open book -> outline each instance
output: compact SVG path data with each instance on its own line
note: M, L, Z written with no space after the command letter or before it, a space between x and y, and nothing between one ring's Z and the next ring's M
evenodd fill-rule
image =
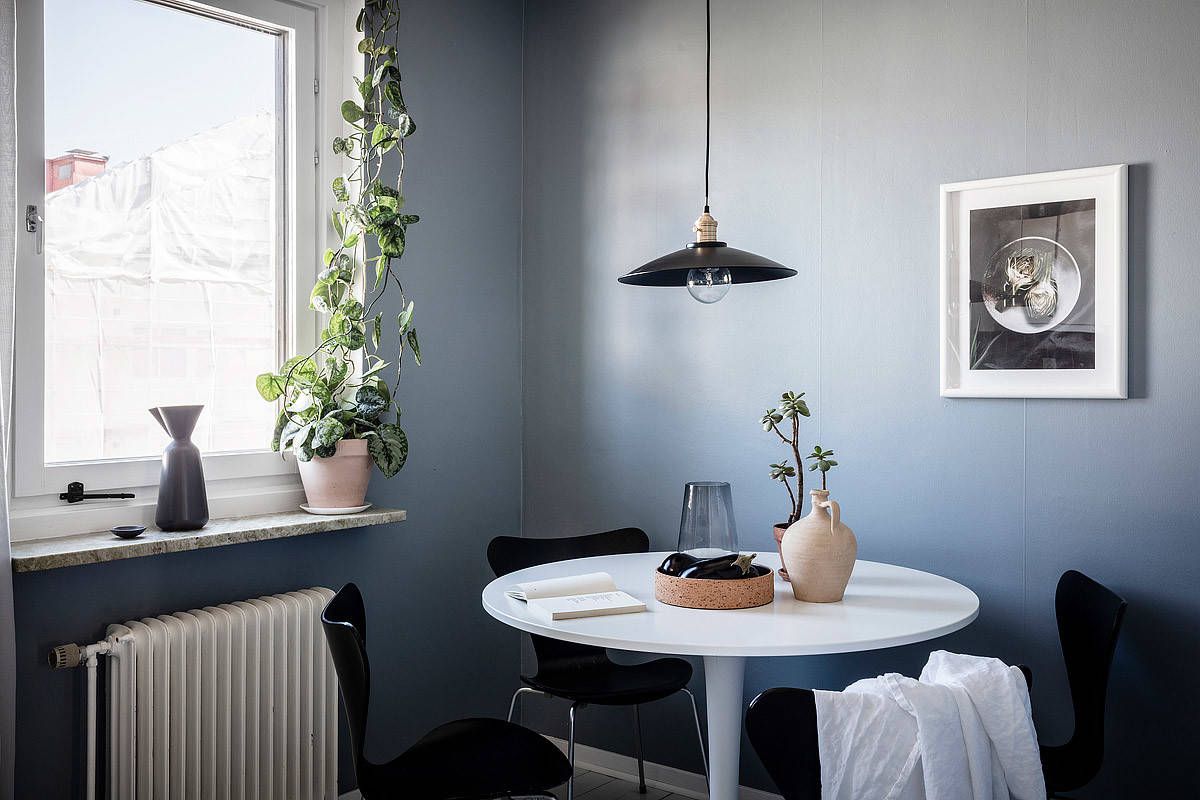
M618 589L610 574L603 572L521 583L506 591L508 597L526 602L531 612L547 621L551 621L607 615L635 613L643 611L647 608L643 602L625 592Z

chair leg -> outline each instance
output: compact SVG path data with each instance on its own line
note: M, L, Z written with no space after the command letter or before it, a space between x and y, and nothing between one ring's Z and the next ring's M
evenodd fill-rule
M635 743L638 767L639 787L638 791L642 794L647 793L644 772L644 763L640 719L640 706L635 703L634 708L635 734Z
M514 693L510 702L510 706L507 718L507 722L512 722L516 708L518 698L524 694L529 693L542 695L544 693L530 687L519 687Z
M573 783L575 771L575 714L578 704L573 702L569 710L569 721L568 744L567 756L571 771L567 786L567 800L574 800L573 795Z
M708 785L709 769L707 760L706 747L699 717L695 698L692 692L688 688L681 689L688 697L692 707L693 715L699 742L706 782L706 786Z

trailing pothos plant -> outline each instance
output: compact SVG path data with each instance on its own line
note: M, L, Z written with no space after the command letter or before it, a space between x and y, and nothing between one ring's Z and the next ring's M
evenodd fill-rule
M340 110L349 134L332 139L332 152L352 169L331 182L335 204L330 221L340 243L324 252L323 265L310 295L310 307L326 321L317 346L309 352L289 359L276 371L257 376L256 387L265 401L282 401L271 444L273 451L291 449L300 461L333 456L339 440L366 439L369 454L385 476L392 477L406 464L409 440L399 424L400 408L395 402L406 351L419 366L420 348L413 322L414 303L408 298L398 272L409 226L418 222L418 215L403 213L404 144L416 128L405 104L397 62L399 0L368 0L355 25L365 35L357 44L366 66L361 80L355 78L359 96L343 101ZM385 329L381 301L391 287L400 295L395 323L399 338L395 352L381 354L380 343ZM394 151L398 164L395 186L383 182L384 157Z

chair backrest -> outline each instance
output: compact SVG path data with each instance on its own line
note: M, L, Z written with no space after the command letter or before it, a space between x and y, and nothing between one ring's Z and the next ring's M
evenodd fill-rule
M331 599L322 611L321 620L334 663L348 720L353 755L360 782L364 781L364 744L370 693L370 667L365 645L366 629L365 610L361 593L355 583L348 583Z
M1111 665L1127 604L1125 600L1100 583L1077 571L1071 570L1062 575L1056 588L1055 605L1059 634L1074 710L1074 730L1069 741L1057 750L1051 762L1046 763L1048 784L1053 783L1056 791L1066 791L1084 785L1096 775L1103 761L1105 704Z
M497 577L522 569L550 562L594 556L649 552L649 538L645 532L636 528L624 528L588 535L542 539L505 536L495 537L489 544L487 551L488 562ZM607 658L603 648L551 639L531 634L539 668L553 668L557 666L576 666L583 662L596 661Z
M764 691L752 701L746 713L745 724L749 740L785 800L821 800L821 772L814 696L811 690L788 688L775 688Z

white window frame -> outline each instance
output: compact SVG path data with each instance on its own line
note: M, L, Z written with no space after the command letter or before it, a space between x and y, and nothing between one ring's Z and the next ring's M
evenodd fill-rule
M18 0L16 26L17 196L21 227L16 249L17 300L11 459L11 538L31 539L85 532L124 522L152 523L161 461L159 456L49 465L44 461L45 323L45 263L37 250L41 233L24 233L24 209L30 204L45 209L43 50L43 0ZM343 160L332 155L327 143L342 130L340 101L355 92L353 78L361 76L362 58L357 56L355 22L363 0L147 0L156 4L270 30L283 36L285 116L283 139L287 208L283 274L277 275L289 308L278 308L277 328L288 355L316 345L319 327L316 314L308 309L308 296L325 248L333 244L330 182L343 171ZM294 509L303 496L293 458L264 450L203 456L211 518ZM69 505L57 498L70 481L82 481L89 492L133 491L135 500L91 501Z

